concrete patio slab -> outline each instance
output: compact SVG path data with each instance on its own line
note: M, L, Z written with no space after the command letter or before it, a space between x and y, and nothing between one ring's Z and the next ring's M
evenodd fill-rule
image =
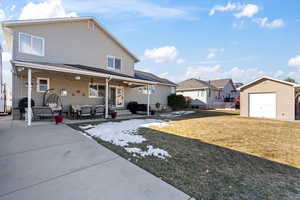
M136 200L187 200L190 198L183 193L166 184L159 179L134 166L122 158L120 158L76 172L69 174L51 181L36 185L25 190L18 191L2 198L0 198L2 200L14 200L18 199L27 200L41 199L45 200L62 199L68 199L72 200L79 199L100 200L98 199L109 200L125 199ZM52 194L49 196L44 194Z
M188 200L190 197L177 189L142 169L136 166L97 143L93 140L84 136L77 131L72 129L65 125L59 125L47 124L23 128L21 124L7 124L8 122L0 119L0 200L46 200L50 199L63 200L67 199L78 200L87 199L92 200L96 199L113 200L117 199L144 200L168 199L181 200Z
M82 136L79 134L71 134L65 131L66 125L41 125L39 126L33 126L29 128L27 127L16 127L5 129L5 131L2 129L0 132L1 141L0 139L0 157L12 154L28 151L41 148L50 147L52 146L66 144L78 141L82 141Z

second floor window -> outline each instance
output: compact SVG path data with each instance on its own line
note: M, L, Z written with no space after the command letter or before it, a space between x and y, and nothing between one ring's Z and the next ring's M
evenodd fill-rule
M29 54L41 56L44 56L44 38L39 37L35 36L25 33L19 33L19 52Z
M112 69L121 70L121 67L122 63L121 58L119 58L112 56L107 56L107 67Z

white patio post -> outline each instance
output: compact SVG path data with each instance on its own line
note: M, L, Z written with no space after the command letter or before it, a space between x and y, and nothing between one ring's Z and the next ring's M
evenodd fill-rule
M148 83L147 86L147 115L150 116L150 88Z
M106 78L105 91L105 118L108 118L108 101L109 97L108 99L109 91L109 78Z
M32 86L32 73L30 67L28 70L28 81L27 79L28 85L28 101L27 116L27 123L29 127L31 125L32 115L31 102Z

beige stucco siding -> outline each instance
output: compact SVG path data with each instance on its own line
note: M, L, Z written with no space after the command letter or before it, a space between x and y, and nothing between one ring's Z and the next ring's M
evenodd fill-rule
M107 69L106 67L107 55L114 56L122 59L122 68L119 72L130 75L134 75L134 58L125 51L101 29L95 26L94 30L88 29L88 21L81 21L77 22L65 22L44 24L20 26L11 28L14 32L13 49L13 59L16 60L57 63L76 64L88 65L88 66ZM19 41L19 32L22 32L45 38L45 56L38 56L21 53L18 51Z
M150 95L150 104L151 108L155 108L155 104L160 102L161 106L167 106L167 98L171 93L171 86L159 85L155 85L155 89L154 93ZM131 88L127 87L126 89L125 87L125 104L126 104L131 101L136 101L141 104L147 104L147 94L144 94L139 91L138 88Z
M75 80L76 75L64 73L57 72L43 71L37 71L33 70L32 75L32 98L35 102L36 105L41 106L43 102L43 93L37 91L37 78L48 78L50 82L50 88L55 90L53 92L59 95L62 89L67 90L67 96L62 96L63 106L74 105L104 105L105 98L89 98L89 86L90 82L97 83L105 85L105 80L102 78L84 76L80 76L80 80ZM147 95L142 93L136 88L130 88L125 84L122 81L112 80L109 83L110 86L120 86L124 88L124 106L126 107L127 103L131 101L136 101L139 103L147 104ZM13 104L14 107L18 107L18 103L20 99L27 96L27 87L25 86L27 82L27 69L21 73L14 75L13 80L14 91ZM151 108L155 108L155 105L158 101L162 106L167 106L167 98L171 93L171 86L160 85L156 85L154 93L150 97Z
M276 93L276 119L281 120L285 120L290 121L295 119L295 94L294 89L292 86L278 82L272 80L264 79L248 86L242 89L240 93L240 98L241 116L245 116L248 117L249 115L249 94L256 93Z
M99 83L105 85L105 80L100 78L84 76L79 76L82 78L79 80L75 80L75 75L63 73L55 72L37 72L33 71L32 76L32 98L37 105L41 106L43 102L43 92L37 92L37 78L49 78L50 82L50 88L54 89L53 93L60 95L61 89L67 90L67 96L62 96L63 106L72 105L104 105L104 98L89 98L89 85L92 78L94 83ZM21 73L14 77L13 81L14 83L14 95L13 106L17 107L20 99L27 96L27 88L24 83L27 83L27 73ZM110 83L111 86L120 86L127 87L122 82L114 80L113 79Z

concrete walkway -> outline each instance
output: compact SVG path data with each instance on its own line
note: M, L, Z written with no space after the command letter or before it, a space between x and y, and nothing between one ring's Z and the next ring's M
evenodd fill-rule
M0 118L0 200L81 200L85 199L92 200L119 200L123 199L134 200L187 200L191 198L182 192L119 156L76 131L64 125L57 125L49 124L27 127L21 122L12 123L10 119L6 118Z

